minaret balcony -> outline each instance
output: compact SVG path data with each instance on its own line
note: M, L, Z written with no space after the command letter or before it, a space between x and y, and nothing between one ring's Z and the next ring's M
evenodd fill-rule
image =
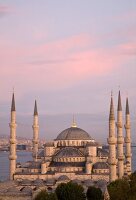
M124 125L125 129L130 129L130 124L126 124Z
M125 157L127 158L131 158L132 157L132 153L126 153Z
M124 159L124 155L119 155L118 158L119 161L123 161Z
M36 124L32 125L32 128L35 129L39 129L39 125L34 125Z
M16 123L10 123L9 126L11 128L16 129L17 125Z
M108 158L108 161L109 165L116 165L117 163L117 159L115 158Z
M123 126L121 122L116 122L117 129L118 128L123 128Z
M117 140L115 137L114 137L107 138L107 141L109 145L112 145L116 144Z
M10 144L16 144L16 139L10 139L9 142L10 140Z
M123 144L124 143L124 139L123 136L119 136L118 138L117 136L117 144Z
M12 160L16 160L17 158L17 156L15 155L9 155L9 159Z
M131 139L127 137L125 137L125 143L131 143Z
M32 140L34 144L38 144L38 140Z

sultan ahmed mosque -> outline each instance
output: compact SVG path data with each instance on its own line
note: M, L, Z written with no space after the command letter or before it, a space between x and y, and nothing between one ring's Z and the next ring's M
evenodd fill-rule
M23 195L23 192L31 192L39 190L39 188L45 188L49 191L53 191L59 183L71 181L83 184L85 189L89 185L95 183L102 187L104 183L106 184L119 178L126 177L131 174L131 137L130 116L128 98L126 100L125 125L123 122L121 95L120 90L118 95L117 118L117 122L115 122L115 113L114 109L113 96L111 95L109 118L109 133L107 136L108 150L104 149L102 145L97 142L91 135L84 130L78 127L74 119L70 127L57 134L55 139L53 141L44 143L44 149L39 150L38 146L39 136L39 130L38 113L37 102L35 101L32 127L33 131L33 136L32 140L33 144L32 161L28 161L25 163L17 163L16 143L16 129L17 125L16 120L16 114L15 97L13 92L11 107L10 135L10 151L9 155L10 169L10 182L14 185L8 189L9 185L5 183L6 190L6 195L11 194L18 193ZM125 138L123 135L123 129L125 129ZM1 183L0 188L4 187Z

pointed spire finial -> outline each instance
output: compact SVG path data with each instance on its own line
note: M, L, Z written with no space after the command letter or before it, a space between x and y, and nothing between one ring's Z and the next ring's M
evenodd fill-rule
M16 111L15 106L15 100L14 93L13 91L12 97L11 110L11 112Z
M72 127L75 128L73 127L77 127L77 125L75 121L75 116L73 115Z
M35 99L34 111L34 116L37 115L38 115L37 107L37 103Z
M122 111L121 98L120 90L119 89L118 100L118 110L117 108L118 111Z
M130 114L129 109L128 96L126 99L126 115Z
M114 115L114 111L113 98L113 92L111 90L111 97L110 110L109 120L114 120L115 119Z

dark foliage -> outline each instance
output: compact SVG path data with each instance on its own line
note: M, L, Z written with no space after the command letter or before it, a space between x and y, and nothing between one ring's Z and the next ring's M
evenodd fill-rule
M38 193L38 194L35 198L35 200L58 200L56 194L54 193L47 193L47 191L46 190L42 190L42 191Z
M136 200L136 171L130 175L130 180L129 181L130 187L130 191L128 200Z
M130 184L129 186L128 180L124 179L119 179L117 180L112 182L108 185L108 189L110 197L111 200L128 200L129 196L130 188Z
M128 179L121 179L121 180L119 179L113 182L108 185L108 189L110 197L111 200L136 200L136 172L135 172L133 173L132 173Z
M84 188L80 185L79 185L76 183L69 182L67 183L62 183L59 185L58 186L56 189L56 191L55 191L57 196L59 200L85 200L86 198L84 192Z
M87 191L86 196L87 196L87 200L103 200L103 197L101 189L91 186L90 186Z

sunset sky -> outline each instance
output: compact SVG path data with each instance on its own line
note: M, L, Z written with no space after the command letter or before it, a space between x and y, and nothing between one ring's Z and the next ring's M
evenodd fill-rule
M133 130L135 130L136 110L136 0L94 0L68 0L28 0L0 0L0 89L1 93L0 98L0 117L2 118L9 115L11 96L14 87L16 99L16 106L18 115L27 116L32 115L34 102L37 98L39 115L48 115L76 114L78 122L78 114L83 114L96 115L100 120L101 126L104 126L108 119L109 105L111 89L113 91L115 107L117 103L117 95L120 87L122 98L123 110L125 107L125 99L128 95L131 109ZM84 119L84 128L90 130ZM106 138L108 132L103 131L102 135ZM62 121L62 129L65 127ZM46 126L46 117L45 119L45 128ZM46 127L50 130L50 127Z

